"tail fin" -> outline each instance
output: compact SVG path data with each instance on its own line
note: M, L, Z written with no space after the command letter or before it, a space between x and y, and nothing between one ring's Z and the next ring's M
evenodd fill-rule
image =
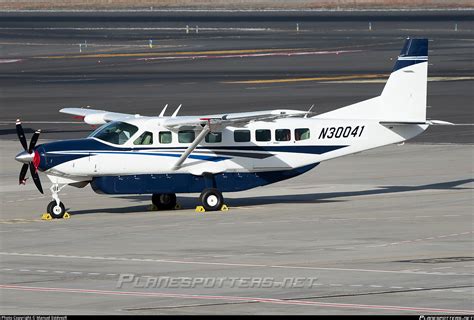
M387 82L380 96L323 114L315 117L320 118L355 119L373 119L383 121L401 122L414 123L426 121L427 72L428 60L428 39L407 39Z
M407 39L390 76L381 94L381 103L384 110L384 116L393 121L420 122L426 122L426 116L427 79L428 53L428 39Z

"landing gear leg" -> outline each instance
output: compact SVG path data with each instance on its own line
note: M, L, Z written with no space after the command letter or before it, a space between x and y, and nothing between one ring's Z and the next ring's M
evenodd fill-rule
M158 210L170 210L175 208L177 204L176 194L172 193L168 193L170 194L153 194L152 197L152 201L153 205L155 205Z
M51 216L54 219L59 219L63 218L66 212L64 204L60 201L58 194L66 185L60 186L58 185L60 184L53 184L51 188L50 188L52 195L53 201L50 202L47 207L47 211Z

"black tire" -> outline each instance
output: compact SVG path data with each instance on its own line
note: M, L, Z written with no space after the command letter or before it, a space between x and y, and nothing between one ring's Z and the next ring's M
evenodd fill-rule
M177 201L176 196L173 192L168 194L153 194L152 197L152 203L156 206L158 210L170 210L174 208L175 208Z
M47 212L51 215L53 219L59 219L63 218L66 212L64 204L61 202L60 202L58 207L55 200L54 200L50 202L47 207Z
M224 199L221 192L218 190L214 188L210 188L202 191L202 192L199 199L202 205L206 211L216 211L221 209L224 203Z

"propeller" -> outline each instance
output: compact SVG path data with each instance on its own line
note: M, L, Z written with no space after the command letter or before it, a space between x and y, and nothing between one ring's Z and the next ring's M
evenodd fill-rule
M19 118L16 122L16 128L17 134L24 151L20 152L15 158L18 162L24 163L20 171L19 180L19 184L26 184L26 175L29 167L31 176L38 190L43 194L43 190L38 173L38 168L40 161L40 156L38 152L34 150L40 134L42 130L38 130L33 134L28 147L26 138Z

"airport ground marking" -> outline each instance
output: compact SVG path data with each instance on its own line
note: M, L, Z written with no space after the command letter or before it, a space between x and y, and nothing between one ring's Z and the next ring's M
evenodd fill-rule
M371 248L382 247L386 247L404 244L409 244L418 242L434 240L444 238L452 237L456 237L465 235L472 234L474 233L474 231L465 231L467 232L449 234L445 235L433 236L424 238L420 238L412 240L406 240L398 242L386 243L382 244L370 245L364 247Z
M355 304L345 303L336 303L315 301L291 299L282 299L259 297L229 296L227 295L208 295L186 294L178 294L158 292L129 291L107 290L67 288L44 287L22 286L16 285L0 284L0 289L7 290L12 290L36 292L68 293L89 294L105 295L126 296L147 297L168 298L187 299L210 300L216 300L265 303L273 304L294 305L333 308L359 309L385 310L430 313L474 314L474 310L446 309L441 308L421 307L382 305Z
M253 53L235 54L213 55L204 55L202 54L198 55L170 56L153 57L149 58L146 57L142 58L137 58L136 60L143 61L166 60L201 59L213 59L236 58L267 57L285 56L286 57L292 56L313 55L323 55L334 54L336 55L348 53L360 52L362 50L350 50L328 51L303 51L281 52L275 52Z
M318 282L311 285L322 287L322 286L331 287L340 287L379 288L401 289L408 290L431 290L437 292L442 291L446 291L458 293L463 293L468 292L473 289L469 287L471 289L462 289L458 288L454 289L448 288L442 288L432 289L420 287L414 287L392 286L383 285L375 284L356 284L324 283ZM104 276L115 277L120 275L117 273L102 273L96 272L78 271L56 270L49 270L39 269L35 270L23 269L2 268L0 271L27 272L47 273L51 273L77 275L100 276ZM152 278L157 276L155 275L148 275L144 274L139 276L143 277L147 277Z
M360 74L358 75L347 75L331 76L309 77L287 78L271 79L249 80L228 81L224 81L220 83L233 84L258 84L281 83L301 82L314 81L330 81L339 80L362 79L369 79L388 78L389 74Z
M231 54L235 55L242 54L261 53L266 52L288 52L304 50L308 50L309 49L293 48L283 48L279 49L263 48L261 49L249 49L219 50L197 51L185 51L163 52L146 52L124 53L93 54L69 55L45 56L39 56L34 58L43 59L64 59L87 58L103 58L126 57L145 57L176 56L183 56L190 55L188 56L199 55L218 55Z
M283 265L254 264L246 263L213 262L209 261L195 261L175 260L140 258L111 257L91 256L65 255L51 254L29 253L7 252L0 252L0 255L9 256L43 257L51 258L74 259L100 260L119 261L145 262L154 263L187 264L219 266L240 267L270 268L291 269L321 270L332 271L357 272L388 273L422 275L442 275L471 276L474 274L468 273L450 273L428 272L421 271L417 272L402 270L391 270L369 269L347 268L299 266Z

